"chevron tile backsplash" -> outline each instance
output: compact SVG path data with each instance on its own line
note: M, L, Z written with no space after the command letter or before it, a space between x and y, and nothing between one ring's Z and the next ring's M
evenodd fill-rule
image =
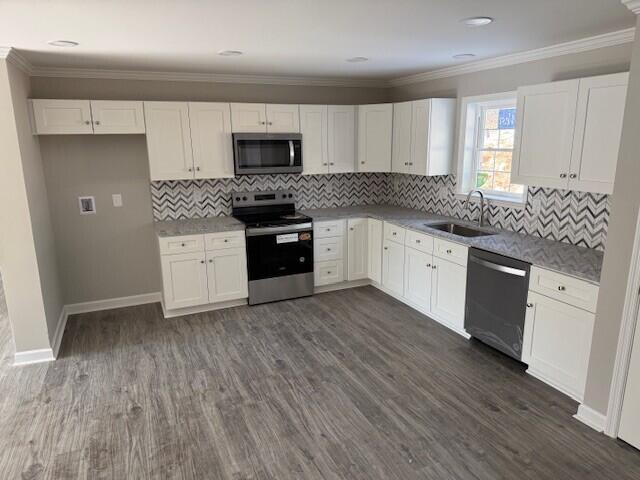
M300 175L274 175L246 176L222 179L151 182L151 190L154 220L169 220L227 215L231 213L231 192L250 190L293 189L298 194L298 209L320 208L369 204L388 204L419 209L463 219L477 219L479 207L475 203L470 213L464 209L464 201L455 196L456 176L425 177L397 174L340 174L304 176ZM489 205L486 219L490 225L514 231L600 250L604 249L606 239L610 207L609 196L564 190L529 187L527 203L523 208L504 207L495 205Z

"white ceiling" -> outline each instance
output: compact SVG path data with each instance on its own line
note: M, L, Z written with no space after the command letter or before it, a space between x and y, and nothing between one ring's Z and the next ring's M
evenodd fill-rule
M464 63L451 57L460 53L475 53L475 60L528 50L619 30L634 26L636 18L619 0L143 0L0 0L0 46L16 47L33 64L39 66L212 73L389 79ZM470 28L460 23L461 19L478 15L495 17L495 22L487 27ZM47 45L47 40L75 40L81 44L73 48L58 48ZM229 49L246 52L241 57L220 57L216 52ZM344 60L356 56L370 57L370 62L351 64Z

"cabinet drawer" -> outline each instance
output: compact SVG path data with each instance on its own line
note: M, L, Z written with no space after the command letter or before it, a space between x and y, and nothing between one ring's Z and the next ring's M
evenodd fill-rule
M206 250L214 250L232 248L241 248L245 247L245 231L230 231L228 232L220 232L205 235L205 240Z
M314 280L315 286L320 286L338 283L344 281L344 274L343 261L341 260L317 262L314 265Z
M204 251L204 235L188 235L190 236L170 237L163 237L159 238L160 255L178 254Z
M434 243L434 238L428 235L410 230L407 230L405 237L405 245L412 248L425 253L433 253Z
M314 261L338 260L343 258L343 247L344 241L343 237L333 237L331 238L316 238L314 241Z
M443 259L449 260L462 266L467 266L468 247L452 242L437 238L434 238L434 255Z
M345 224L345 220L339 220L335 221L314 222L314 238L321 238L341 236L344 234Z
M554 272L542 269L534 266L531 270L529 289L533 291L594 313L596 310L599 287L590 283L571 277Z
M384 226L384 239L402 244L404 244L406 232L406 229L392 224L385 221Z

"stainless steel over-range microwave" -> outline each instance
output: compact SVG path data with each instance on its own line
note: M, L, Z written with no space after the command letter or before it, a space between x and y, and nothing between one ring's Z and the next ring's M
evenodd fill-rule
M302 173L302 135L298 133L280 133L276 134L256 133L233 133L235 175L252 174L297 173Z

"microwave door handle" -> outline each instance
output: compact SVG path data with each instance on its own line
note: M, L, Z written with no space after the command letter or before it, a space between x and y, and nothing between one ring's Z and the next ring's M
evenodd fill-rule
M292 167L294 166L295 155L294 144L292 140L290 140L288 141L289 145L289 149L290 161L289 166Z

